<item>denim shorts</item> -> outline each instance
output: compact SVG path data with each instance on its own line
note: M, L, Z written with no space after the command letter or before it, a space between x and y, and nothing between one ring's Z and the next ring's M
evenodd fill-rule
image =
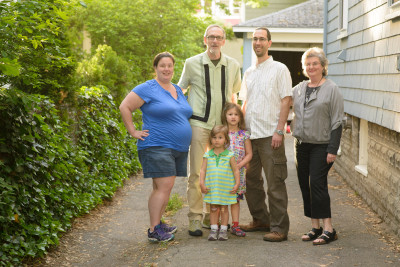
M142 166L144 178L153 178L175 176L180 176L187 177L187 162L188 152L181 152L173 149L161 147L150 147L145 149L138 151L139 160Z

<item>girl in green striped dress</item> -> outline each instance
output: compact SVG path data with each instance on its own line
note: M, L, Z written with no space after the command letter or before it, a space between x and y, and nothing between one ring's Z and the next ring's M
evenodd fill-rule
M200 173L200 183L201 191L205 194L204 198L204 202L211 204L210 211L210 215L211 231L208 240L212 241L217 240L224 241L228 239L227 234L227 227L229 216L228 205L237 203L236 195L239 185L240 179L239 170L237 167L233 152L229 151L228 148L230 143L228 131L228 127L221 125L217 125L211 131L209 139L209 146L212 148L204 154L203 161ZM220 231L218 228L219 214L221 214L221 226Z

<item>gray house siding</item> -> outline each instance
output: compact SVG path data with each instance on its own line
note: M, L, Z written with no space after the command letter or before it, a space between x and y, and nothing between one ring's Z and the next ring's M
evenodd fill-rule
M388 224L400 237L400 72L397 68L400 52L400 17L394 18L388 18L388 14L394 11L400 10L400 5L392 9L386 0L369 1L348 0L348 25L346 34L340 34L339 27L340 16L339 7L339 0L327 0L327 25L325 34L327 42L325 45L329 64L328 74L330 79L336 82L340 88L345 102L345 112L352 121L343 131L341 146L341 152L334 166L336 171L344 177L347 181ZM367 146L367 153L366 174L356 170L356 166L360 164L360 152L363 145ZM367 141L364 145L360 143L361 126L360 119L368 121Z
M327 54L330 62L328 75L342 87L345 99L345 112L396 131L400 133L400 125L395 123L396 118L400 120L399 107L393 99L399 99L400 87L400 76L397 68L397 57L400 52L400 21L384 19L389 7L386 1L380 1L375 5L370 1L349 1L348 28L348 36L338 40L338 30L339 20L338 1L329 1L328 10ZM345 61L336 58L342 50L346 50L346 56ZM357 109L354 108L353 104L357 102Z

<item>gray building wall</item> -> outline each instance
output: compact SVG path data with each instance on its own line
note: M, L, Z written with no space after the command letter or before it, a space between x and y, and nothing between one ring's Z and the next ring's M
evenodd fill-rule
M393 130L400 132L400 85L400 75L397 69L398 57L400 53L400 19L390 20L385 19L385 14L389 13L387 1L366 1L349 0L348 31L348 36L338 40L339 10L338 0L332 0L328 2L327 54L329 61L329 76L341 87L345 102L345 112ZM336 57L344 50L346 54L343 61Z
M390 227L393 232L400 236L400 156L400 133L395 132L374 123L368 123L368 175L365 176L355 170L355 165L357 165L359 154L359 138L360 122L357 117L353 117L352 124L352 128L346 129L342 132L341 147L341 154L335 161L334 168L346 181ZM341 219L333 218L334 222Z
M328 76L339 86L344 97L345 104L345 111L352 120L351 126L343 131L341 146L341 154L335 164L335 170L344 177L347 181L388 224L400 237L400 73L398 69L400 50L400 17L391 18L391 14L400 10L399 6L391 8L386 0L367 1L348 0L348 25L347 32L339 33L339 0L328 0L327 14L326 49L329 62ZM360 138L360 119L368 121L367 148L367 176L354 169L359 164Z

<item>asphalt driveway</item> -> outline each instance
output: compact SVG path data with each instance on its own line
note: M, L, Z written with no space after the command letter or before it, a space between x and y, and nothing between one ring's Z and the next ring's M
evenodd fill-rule
M263 232L247 233L246 238L229 235L229 240L225 242L218 241L212 242L207 241L209 230L205 229L203 237L193 237L188 235L187 205L169 220L178 227L175 240L166 244L152 244L148 242L146 233L148 226L147 199L151 189L151 180L145 180L139 176L130 179L116 194L112 201L106 203L85 216L76 220L71 230L62 238L59 246L51 251L42 263L38 262L32 266L105 266L250 266L269 266L273 267L306 266L400 266L400 240L390 232L385 232L386 226L378 216L370 210L362 200L344 182L332 169L329 179L329 186L332 204L332 218L334 227L338 232L339 239L327 245L315 246L308 242L302 242L300 236L311 228L309 220L304 217L301 196L297 180L293 158L293 137L286 135L286 151L288 159L289 176L287 180L289 199L289 213L291 225L287 242L273 243L263 241ZM173 192L186 197L186 178L178 177ZM252 220L244 200L241 204L241 223Z

